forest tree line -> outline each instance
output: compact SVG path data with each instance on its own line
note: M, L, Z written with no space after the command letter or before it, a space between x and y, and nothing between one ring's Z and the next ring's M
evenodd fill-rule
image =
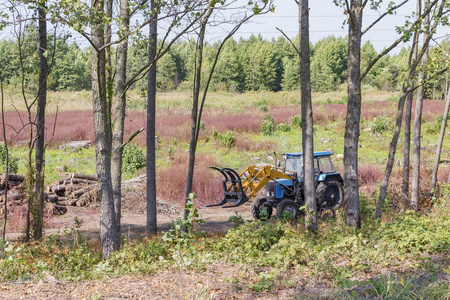
M242 92L251 91L287 91L299 89L299 57L289 40L283 37L267 40L261 35L252 35L248 39L242 38L236 40L232 38L225 44L215 70L210 88L214 91ZM52 70L47 79L48 89L55 91L78 91L91 89L91 48L82 49L75 43L70 43L66 38L57 38L55 49L53 36L49 36L49 49L54 48L54 55L51 64ZM337 90L346 80L348 58L347 45L347 38L328 36L311 45L311 87L313 92L329 92ZM157 90L163 92L191 90L195 65L195 40L182 40L173 44L168 53L157 62ZM403 82L402 75L408 68L409 47L403 47L398 53L382 57L364 79L362 84L379 90L390 91L399 91ZM21 84L20 63L17 41L5 39L0 42L0 74L4 81L14 88ZM37 27L31 23L26 30L22 50L31 75L36 68L37 44ZM136 43L129 46L127 72L131 73L135 72L147 64L145 57L148 46ZM444 72L427 84L426 93L427 98L440 99L444 98L445 88L448 75ZM446 39L430 49L429 65L440 61L450 48L450 42ZM361 46L361 67L366 66L379 54L369 40ZM210 69L219 45L205 43L203 69L205 73ZM147 88L146 77L131 87L145 94ZM298 35L292 42L298 45Z

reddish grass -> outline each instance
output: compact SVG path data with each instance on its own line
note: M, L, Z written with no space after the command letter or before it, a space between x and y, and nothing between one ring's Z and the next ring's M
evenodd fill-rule
M14 201L10 201L8 207L8 216L6 229L6 233L15 233L20 232L25 230L26 224L26 205L17 205ZM52 210L46 209L44 212L44 228L54 228L54 215ZM3 218L0 219L3 221Z
M371 165L359 165L358 168L359 185L370 185L376 183L377 181L381 181L382 177L382 174L377 166Z
M195 204L201 206L218 202L222 199L223 192L221 184L221 174L208 168L211 166L216 166L217 164L216 160L210 156L200 155L196 155L196 164L194 172L193 191L196 195ZM185 192L187 179L188 153L182 153L180 152L176 154L171 165L159 172L157 180L158 180L157 193L159 197L172 203L176 203L180 205L184 205L185 199Z
M264 114L270 114L274 119L275 126L280 123L291 123L293 116L301 114L300 106L288 106L286 107L272 107L269 112L262 112L257 107L248 108L245 112L232 114L224 109L205 109L202 118L205 125L206 134L211 134L213 130L223 133L229 131L237 133L260 133ZM47 124L46 135L47 142L51 139L51 145L59 145L72 140L89 140L94 141L93 111L67 111L59 113L56 122L55 133L52 138L55 114L46 115ZM188 141L190 134L190 111L177 109L158 111L156 118L156 132L162 140L169 140L175 138L180 141ZM316 125L324 125L334 122L344 122L346 115L346 104L324 104L322 105L314 105L314 121ZM15 143L29 139L29 128L24 129L17 133L24 123L28 123L26 113L7 112L5 118L7 127L7 140ZM393 102L381 101L362 105L361 118L370 120L381 115L394 117L397 105ZM146 116L144 111L128 111L125 122L125 138L127 138L140 128L146 126ZM427 121L432 120L443 112L444 103L440 101L425 100L423 117ZM138 145L145 146L146 133L142 133L134 140ZM242 141L238 147L245 150L251 151L251 147ZM267 147L262 145L261 150Z

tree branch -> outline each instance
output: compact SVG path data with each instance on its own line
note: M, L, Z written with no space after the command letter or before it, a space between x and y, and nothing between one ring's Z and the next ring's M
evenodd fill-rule
M389 9L380 16L362 32L362 36L363 35L375 25L380 21L387 15L391 13L393 11L399 8L408 2L410 1L408 0L404 0L403 2L398 5L394 6L393 8ZM367 2L367 1L368 0L364 1ZM366 4L362 5L365 6L365 5Z

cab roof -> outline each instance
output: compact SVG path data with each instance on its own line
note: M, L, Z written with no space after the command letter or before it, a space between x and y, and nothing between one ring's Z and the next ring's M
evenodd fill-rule
M327 156L333 155L334 153L330 151L321 151L319 152L314 152L314 157ZM301 152L295 152L291 153L287 153L283 154L283 156L290 157L302 157L303 153Z

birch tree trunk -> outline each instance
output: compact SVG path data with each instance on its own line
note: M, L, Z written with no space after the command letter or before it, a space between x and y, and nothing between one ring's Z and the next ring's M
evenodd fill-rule
M153 62L153 64L148 73L147 102L147 214L146 229L148 234L157 234L157 222L156 199L156 160L155 139L156 131L155 133L156 107L156 64L157 30L157 12L155 8L155 1L151 0L151 11L152 13L151 18L155 20L150 23L149 35L150 39L148 58L149 64Z
M299 5L300 59L300 75L301 97L302 131L302 145L303 147L304 173L303 185L305 201L307 205L307 212L305 222L308 231L318 231L317 218L317 209L315 185L314 162L313 124L313 115L311 99L310 64L309 31L309 9L308 0L300 0Z
M360 56L361 45L363 8L361 0L351 0L349 27L348 48L348 72L347 77L348 83L348 101L344 143L344 192L345 214L345 221L348 226L360 228L361 224L358 173L358 144L360 132L361 98Z

